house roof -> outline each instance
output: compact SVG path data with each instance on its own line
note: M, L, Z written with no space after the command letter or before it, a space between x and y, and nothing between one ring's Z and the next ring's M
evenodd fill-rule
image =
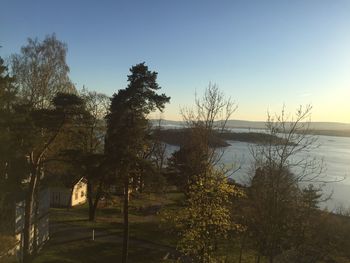
M63 177L58 176L52 177L51 176L47 178L47 182L46 183L48 187L58 187L67 188L71 189L72 188L76 185L81 182L86 183L87 183L87 181L85 177L83 176L76 179L72 182L70 182L71 185L69 186L67 182L66 184L62 178Z

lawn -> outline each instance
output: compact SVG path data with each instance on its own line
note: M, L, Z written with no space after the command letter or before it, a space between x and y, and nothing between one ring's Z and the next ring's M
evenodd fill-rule
M118 262L121 257L122 241L122 225L121 200L115 196L110 205L98 209L95 223L87 220L88 212L88 208L87 204L69 209L59 208L52 208L50 211L50 241L32 261L34 263L46 262L50 263L57 262ZM161 214L147 211L154 206L163 208L177 206L182 197L180 193L170 193L165 195L158 195L152 194L142 195L132 198L130 202L130 233L129 256L129 262L166 262L163 258L170 252L175 250L176 242L176 236L167 231L165 226L160 227ZM94 229L97 237L92 242L92 229ZM55 225L59 225L62 230L55 229ZM98 236L99 232L102 236Z
M48 245L39 256L35 258L33 262L38 263L78 263L82 262L86 263L101 262L118 262L121 257L121 252L122 242L109 242L86 240L53 246ZM129 262L143 262L145 263L162 262L162 258L165 254L161 251L144 248L137 246L130 246L129 251Z
M54 208L50 210L50 241L33 260L32 263L49 263L60 262L64 263L93 262L120 262L122 249L122 215L121 210L122 204L119 198L115 197L109 205L98 209L95 223L87 220L88 212L88 208L86 204L81 206L69 209L60 209ZM129 262L134 263L176 262L172 259L180 255L176 250L177 236L168 224L161 221L164 211L173 210L177 210L181 205L183 198L182 194L178 193L169 193L161 195L152 194L148 195L144 194L132 198L130 202L130 214L129 218L130 222ZM235 242L227 242L220 245L220 249L218 253L226 257L227 262L238 262L238 247L231 245ZM241 263L250 263L255 262L251 253L245 253ZM95 230L95 240L92 240L92 230ZM161 208L159 212L154 211L153 207Z

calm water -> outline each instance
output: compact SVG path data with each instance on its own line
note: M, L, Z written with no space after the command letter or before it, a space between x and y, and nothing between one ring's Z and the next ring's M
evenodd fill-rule
M324 171L323 173L324 179L329 181L342 180L339 182L334 182L323 184L321 185L325 194L329 194L333 193L331 199L320 206L326 207L330 210L332 210L339 206L350 208L350 137L318 136L318 143L320 146L309 153L310 157L314 157L320 160L323 159ZM228 141L231 146L225 148L225 152L222 159L222 162L228 165L234 165L235 169L240 169L231 176L238 182L246 183L248 179L251 169L252 160L249 148L255 145L250 143L232 141ZM170 153L179 148L175 146L168 146L168 152ZM248 131L242 129L238 131Z

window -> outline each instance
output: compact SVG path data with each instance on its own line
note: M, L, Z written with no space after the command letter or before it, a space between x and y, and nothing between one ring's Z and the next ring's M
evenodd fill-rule
M81 191L81 197L84 197L84 191Z
M79 199L78 198L78 192L76 192L75 195L75 200Z

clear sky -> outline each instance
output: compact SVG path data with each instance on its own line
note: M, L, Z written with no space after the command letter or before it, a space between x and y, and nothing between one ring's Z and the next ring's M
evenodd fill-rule
M172 98L163 116L168 119L180 119L179 106L192 105L195 92L201 94L210 81L218 84L221 90L236 101L239 107L233 119L265 120L267 111L279 111L284 103L291 112L300 104L313 104L313 121L334 121L350 123L350 1L346 0L290 0L263 1L259 0L225 1L186 0L92 1L85 0L35 1L1 0L0 5L0 56L6 57L13 53L19 52L21 46L25 44L28 37L37 37L42 40L47 34L56 33L57 38L68 44L68 55L67 60L71 70L70 77L79 89L83 86L111 95L117 90L126 86L126 77L131 66L137 63L145 61L151 69L159 72L159 82L164 92Z

